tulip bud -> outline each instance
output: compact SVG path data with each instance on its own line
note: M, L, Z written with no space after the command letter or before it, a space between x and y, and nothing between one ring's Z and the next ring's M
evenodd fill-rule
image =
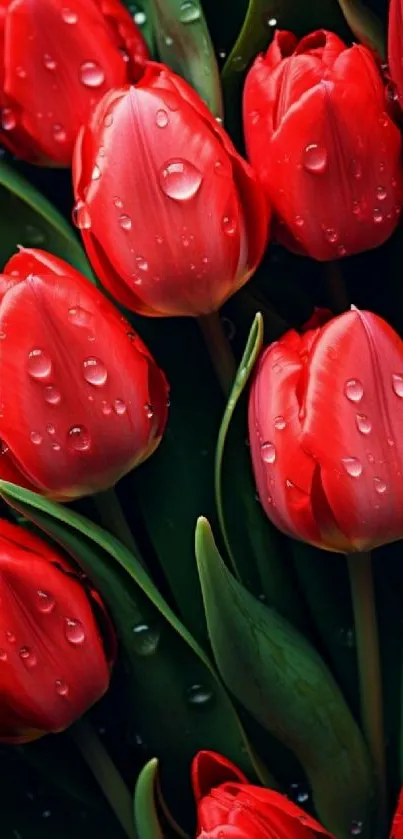
M167 417L168 384L143 343L116 309L92 284L65 262L40 250L22 250L9 261L0 277L0 437L2 444L0 459L0 476L60 500L67 500L100 491L113 485L137 464L145 460L159 444Z
M104 97L79 135L73 162L73 175L76 199L76 220L95 271L109 292L126 307L141 314L155 316L207 314L215 310L248 280L263 255L267 236L268 212L262 190L253 171L237 152L225 132L192 88L162 65L151 63L137 85L110 92Z
M0 141L15 154L31 162L48 165L70 166L74 143L80 126L86 121L93 106L108 89L139 79L148 55L146 44L131 16L119 0L40 0L18 0L18 2L3 2L0 19L0 36L3 68L0 89Z
M279 240L292 250L325 261L364 251L382 244L394 232L402 206L403 182L400 132L385 109L387 105L383 80L372 52L360 44L349 48L334 34L322 30L310 34L300 41L290 32L278 31L266 54L258 56L248 74L244 91L244 125L248 156L259 176L274 210L276 230Z
M192 777L198 813L198 826L197 837L207 839L258 839L283 836L289 839L314 839L318 835L332 839L331 835L314 819L282 795L271 790L251 785L238 769L220 755L213 752L202 751L193 760Z
M262 352L255 371L249 399L249 432L254 473L261 502L268 517L286 534L328 550L344 552L365 551L403 537L403 470L403 342L388 324L374 313L353 309L302 335L292 330Z
M94 704L108 689L112 664L115 657L115 641L113 629L98 594L80 580L78 575L62 556L44 542L21 527L0 519L0 742L23 743L49 732L58 732L69 726Z

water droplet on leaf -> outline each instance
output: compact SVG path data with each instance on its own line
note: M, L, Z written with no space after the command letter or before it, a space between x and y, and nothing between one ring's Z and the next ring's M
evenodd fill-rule
M199 6L191 0L186 0L180 5L179 16L179 20L185 24L194 22L200 19L201 14Z
M200 684L193 684L187 691L187 699L189 703L192 707L200 707L202 708L210 704L214 697L212 690L207 687Z
M154 654L156 652L160 638L160 630L156 627L152 627L145 623L139 623L133 627L133 643L135 651L138 655L147 656Z

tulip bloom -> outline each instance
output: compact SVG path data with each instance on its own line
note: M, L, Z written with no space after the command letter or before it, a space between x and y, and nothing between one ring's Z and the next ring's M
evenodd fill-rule
M390 0L388 14L388 58L390 75L396 91L399 104L402 109L403 106L403 66L402 62L403 58L403 11L402 0Z
M113 630L100 598L89 586L84 584L76 572L59 553L23 528L0 519L0 742L23 743L49 732L58 732L70 725L94 704L108 689L112 664L115 657L115 639Z
M391 830L390 839L403 839L403 788L400 793L400 794L396 811L394 816Z
M227 135L192 88L162 65L150 63L137 85L110 92L104 97L79 135L73 163L73 174L76 198L76 224L81 228L85 247L96 272L107 289L121 303L131 310L148 316L199 315L214 311L246 282L257 266L266 245L268 214L262 190L253 171L237 152Z
M249 431L253 467L261 503L270 520L285 533L328 550L344 552L364 551L403 537L403 342L388 324L375 314L354 309L300 335L292 329L262 353L255 371L249 399Z
M308 35L300 41L290 32L278 31L266 54L258 56L248 74L244 91L244 128L249 159L259 175L274 210L277 234L280 241L291 249L319 260L332 260L378 246L391 235L397 224L402 205L403 175L400 132L387 113L384 84L374 56L365 46L357 45L349 48L334 34L322 30Z
M284 836L290 839L314 839L319 836L332 839L331 835L314 819L284 796L274 791L249 784L246 778L238 769L222 756L213 752L202 751L194 758L192 769L192 778L198 813L198 824L197 837L209 839L258 839Z
M159 444L166 421L168 389L166 380L143 343L116 309L91 283L65 262L43 251L26 249L12 257L0 277L0 437L2 444L0 459L0 477L24 485L59 500L72 499L108 488L152 453Z
M107 90L139 79L149 53L142 35L120 0L40 0L0 0L0 41L1 45L0 102L0 140L13 153L31 162L47 165L69 166L78 129L87 119L92 108Z

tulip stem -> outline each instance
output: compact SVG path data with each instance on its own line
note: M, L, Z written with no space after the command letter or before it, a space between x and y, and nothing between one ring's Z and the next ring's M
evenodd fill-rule
M141 553L123 512L116 490L112 488L103 492L97 493L92 499L101 519L102 526L118 539L139 561L143 566L144 564Z
M100 739L89 722L82 718L70 728L70 733L77 747L93 774L122 827L129 839L137 839L133 813L133 798L116 767Z
M329 304L335 314L340 314L346 311L350 308L350 304L346 285L340 265L339 261L331 261L325 264L326 281Z
M231 392L237 370L236 362L229 343L224 331L218 311L207 315L199 316L198 321L202 334L219 382L226 397L228 397Z
M382 690L382 682L378 627L373 579L371 554L363 552L348 555L347 559L350 581L354 615L360 688L361 720L364 732L371 754L376 775L379 810L379 819L382 827L386 825L387 811L387 792Z

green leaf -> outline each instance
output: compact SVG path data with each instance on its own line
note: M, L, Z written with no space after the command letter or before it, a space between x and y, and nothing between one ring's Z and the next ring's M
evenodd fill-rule
M155 798L155 791L158 767L158 760L153 757L144 767L140 773L135 787L134 804L134 817L139 839L163 839L163 833L158 816Z
M217 665L225 684L256 719L294 753L300 762L310 782L315 807L322 823L336 836L351 839L351 831L355 821L363 822L363 833L368 835L372 788L372 775L367 752L362 736L336 684L319 655L298 632L274 610L264 606L240 585L225 566L217 550L208 521L200 518L196 532L196 553L211 642Z
M219 72L214 50L204 16L200 0L148 0L151 17L159 55L162 61L187 80L197 91L207 104L214 115L218 117L222 117L222 98Z
M0 202L2 210L2 221L0 233L0 258L2 266L16 250L18 245L45 249L66 260L93 281L91 269L84 253L73 230L51 203L24 178L4 162L0 162Z
M249 450L245 444L248 434L246 418L247 406L245 390L263 343L263 317L259 312L255 317L222 421L218 437L215 466L215 485L216 501L221 532L236 575L256 596L261 596L298 626L304 624L303 615L292 578L292 572L280 549L279 534L266 517L256 497L256 490L252 474Z
M127 682L130 696L131 716L148 748L161 759L164 787L175 817L182 812L184 800L189 805L191 798L188 770L191 759L200 748L208 748L220 751L243 768L251 778L256 777L255 761L232 703L207 656L170 608L138 561L116 538L68 508L53 503L29 491L5 482L0 482L0 493L27 517L65 548L91 578L107 604L127 660ZM176 784L176 771L181 779L181 785Z
M351 30L355 36L359 41L378 53L384 61L387 57L387 41L386 30L381 19L366 5L359 0L338 0L340 7Z

